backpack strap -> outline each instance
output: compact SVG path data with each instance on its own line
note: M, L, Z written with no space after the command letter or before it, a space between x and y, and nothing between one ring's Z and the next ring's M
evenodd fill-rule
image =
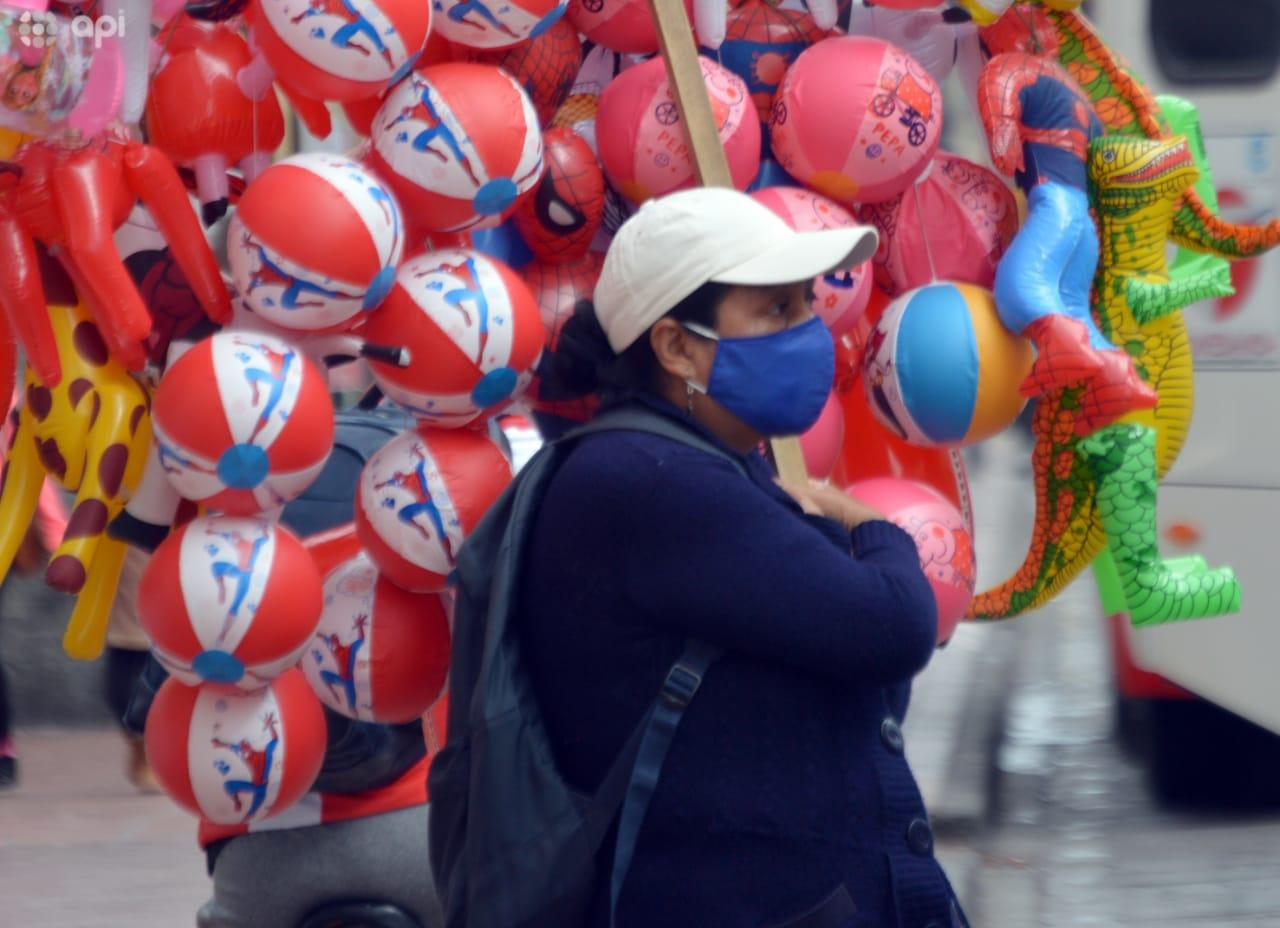
M610 928L614 926L618 901L631 862L648 806L656 789L660 773L684 713L700 686L707 669L722 653L720 648L690 638L686 643L684 652L671 668L645 721L620 816L610 884Z
M608 409L600 413L587 423L568 432L558 440L557 444L574 442L579 438L596 433L612 431L635 431L657 435L694 448L727 461L744 476L749 476L742 458L730 453L687 426L668 416L652 411L641 405L628 405Z
M587 816L586 832L594 847L601 845L621 804L610 884L610 924L612 928L622 887L632 860L641 828L668 753L685 710L700 687L707 669L723 653L719 647L689 638L680 657L672 665L649 712L634 731L597 792ZM745 477L750 477L743 461L681 423L637 404L606 410L586 424L571 431L559 441L569 443L587 435L609 431L637 431L658 435L726 460Z

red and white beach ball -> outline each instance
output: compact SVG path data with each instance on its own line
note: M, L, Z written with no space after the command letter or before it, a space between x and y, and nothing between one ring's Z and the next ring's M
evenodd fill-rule
M322 602L321 578L312 556L289 531L265 518L203 517L192 520L167 537L147 563L138 591L138 614L159 661L177 678L190 686L205 682L234 685L243 689L259 689L296 662L310 641L320 619Z
M928 579L936 600L938 615L938 643L949 640L972 600L976 578L976 565L973 540L961 514L953 504L932 488L916 481L894 478L875 478L853 484L846 489L850 495L885 514L887 518L911 535L916 544L922 568Z
M562 17L568 4L568 0L460 0L441 0L434 23L436 31L449 41L462 46L478 49L496 49L507 48L540 36Z
M543 171L542 137L533 102L514 78L492 65L456 62L436 65L411 74L390 92L373 121L371 159L379 173L396 193L412 225L426 231L446 232L496 227L536 185Z
M431 4L415 0L254 0L250 13L255 44L261 49L280 81L307 97L338 101L355 101L380 94L409 72L424 49L431 26Z
M155 450L170 482L182 496L220 513L246 515L280 507L301 493L318 476L332 448L335 415L324 377L297 347L267 334L229 331L215 334L191 348L169 367L156 390L151 410Z
M623 71L608 85L600 96L595 133L601 162L610 181L625 196L636 203L694 185L695 175L690 147L662 56ZM736 187L745 191L759 173L761 133L753 102L742 79L715 62L700 56L698 60L710 98L712 111Z
M167 680L157 693L146 720L145 752L162 787L176 803L212 823L226 825L246 824L279 813L302 798L316 780L324 760L327 734L323 711L300 671L291 668L266 688L249 693L211 686L189 687L175 679Z
M906 53L882 40L860 36L828 37L803 52L789 68L776 95L771 125L772 150L784 170L802 183L845 204L881 202L901 193L924 171L937 148L942 130L942 96L935 79Z
M385 395L425 423L445 427L460 427L495 414L510 404L526 388L545 341L536 303L520 275L496 259L469 248L429 252L406 261L397 272L396 283L382 308L372 316L363 333L371 342L406 346L411 358L404 368L377 361L369 362L373 375Z
M301 331L331 330L359 322L361 312L375 309L390 290L405 244L404 222L394 195L376 176L352 160L337 155L312 153L296 155L272 166L247 187L230 222L227 239L228 259L237 294L253 311L275 325Z
M371 559L387 579L411 592L437 592L447 587L458 548L512 479L511 464L484 431L423 429L403 433L374 454L363 468L355 502L356 528Z
M320 701L341 715L365 721L401 723L417 720L438 698L444 687L449 661L450 632L440 594L411 594L382 577L366 555L362 555L330 572L324 583L324 609L319 626L299 664Z
M649 0L570 0L567 14L576 29L597 45L617 52L639 54L650 54L658 51L659 42ZM686 15L693 20L693 0L685 0Z
M812 309L837 337L849 331L866 310L871 296L873 275L871 265L869 261L852 269L821 276L814 281ZM855 226L859 222L850 211L829 198L805 189L793 187L768 187L753 192L751 196L777 214L797 231L808 231Z

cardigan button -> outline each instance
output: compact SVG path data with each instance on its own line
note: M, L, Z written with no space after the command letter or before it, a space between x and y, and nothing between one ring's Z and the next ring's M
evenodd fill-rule
M933 838L932 831L926 820L917 818L910 822L907 831L907 843L911 851L919 856L927 856L933 851Z
M904 737L898 721L891 717L887 717L883 720L880 730L880 736L883 743L888 750L895 754L900 755L904 753Z

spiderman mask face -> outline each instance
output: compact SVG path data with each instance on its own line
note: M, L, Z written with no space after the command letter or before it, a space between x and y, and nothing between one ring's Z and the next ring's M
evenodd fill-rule
M569 128L555 128L544 133L547 170L534 193L516 213L515 222L518 230L536 257L546 262L559 263L571 261L585 254L600 225L604 207L604 179L595 157L585 141Z

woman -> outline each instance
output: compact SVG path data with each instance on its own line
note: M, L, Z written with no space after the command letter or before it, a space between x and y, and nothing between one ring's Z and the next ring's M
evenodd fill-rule
M520 591L519 622L522 646L563 775L573 787L592 793L651 702L688 636L724 648L683 717L648 810L618 903L617 928L755 928L947 928L965 923L936 859L923 805L904 758L900 724L910 680L931 658L936 631L935 606L911 539L868 507L830 487L780 485L757 449L768 436L800 433L815 421L830 389L834 363L831 337L810 311L805 289L811 278L867 260L876 247L875 234L865 227L799 234L750 198L733 191L701 188L647 203L620 229L606 257L593 308L584 304L565 327L551 374L663 413L745 461L749 480L728 460L657 436L615 430L582 438L552 480L540 508ZM607 840L591 925L607 926L612 840Z

